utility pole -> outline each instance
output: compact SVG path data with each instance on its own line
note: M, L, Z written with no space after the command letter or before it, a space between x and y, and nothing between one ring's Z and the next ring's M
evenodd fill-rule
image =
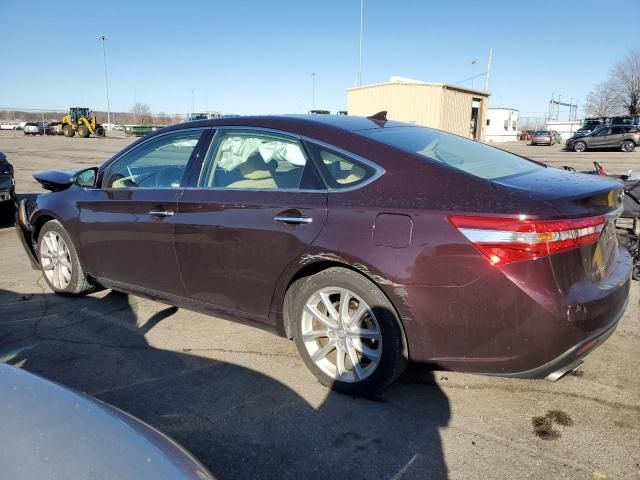
M492 60L492 48L490 48L489 53L487 68L485 78L485 82L484 89L485 93L488 92L488 88L490 75L490 72Z
M476 60L472 60L471 64L472 70L471 83L472 81L472 89L474 89L474 84L475 70Z
M363 34L363 18L364 4L364 0L361 0L360 5L360 25L359 48L359 58L358 81L358 86L362 86L362 56Z
M107 71L107 67L106 52L105 42L108 38L104 35L99 35L98 40L102 41L103 53L104 66L105 82L106 90L107 108L108 120L109 130L111 127L110 106L109 91Z
M311 73L312 79L312 109L316 108L315 107L315 79L316 73L314 72Z

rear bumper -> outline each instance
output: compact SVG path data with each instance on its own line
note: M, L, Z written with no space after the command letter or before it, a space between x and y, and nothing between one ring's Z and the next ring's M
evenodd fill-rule
M613 318L612 322L595 334L575 345L562 354L546 363L532 369L520 372L500 374L493 375L513 378L532 379L536 379L547 378L556 372L561 371L567 367L582 364L581 360L595 349L601 345L612 335L616 328L626 309L628 301L623 306Z
M562 289L548 260L541 259L530 262L513 263L502 268L488 268L486 275L464 285L442 287L430 286L403 286L402 297L394 303L404 304L399 310L407 337L410 359L440 369L523 378L544 378L550 373L587 355L589 351L598 346L613 332L627 305L631 278L631 259L626 251L620 247L616 266L602 283L581 282L573 284L571 289ZM448 268L465 268L451 265Z

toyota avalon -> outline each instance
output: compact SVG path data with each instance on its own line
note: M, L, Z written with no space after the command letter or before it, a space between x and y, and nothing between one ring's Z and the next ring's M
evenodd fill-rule
M19 206L18 231L29 255L54 293L77 296L100 286L259 326L293 339L305 364L322 383L347 394L375 395L396 379L409 360L435 368L516 377L554 379L573 369L614 331L627 303L631 268L630 256L617 244L614 223L621 210L622 185L614 179L563 171L449 133L388 120L383 112L367 118L347 116L271 116L210 119L170 126L140 139L98 167L77 171L48 171L34 176L49 192Z

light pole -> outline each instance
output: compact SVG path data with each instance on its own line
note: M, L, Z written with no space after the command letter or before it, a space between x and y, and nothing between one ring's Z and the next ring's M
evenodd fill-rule
M475 69L476 60L474 60L471 62L472 68L472 79L471 77L472 85L472 89L474 89L474 85Z
M312 109L316 108L315 107L315 79L316 73L314 72L311 73L312 79Z
M104 68L105 80L106 91L107 107L108 121L109 129L111 128L110 111L109 89L108 82L107 70L106 51L105 42L108 38L104 35L99 35L98 40L102 41L103 51Z
M362 86L362 54L363 32L363 18L364 0L361 0L360 5L360 25L359 48L359 58L358 81L358 86Z

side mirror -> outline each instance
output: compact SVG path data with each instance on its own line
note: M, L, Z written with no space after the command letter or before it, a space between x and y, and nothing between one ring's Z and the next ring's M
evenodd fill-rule
M76 185L83 187L94 187L97 179L98 168L93 167L88 169L83 170L75 174L73 181Z

